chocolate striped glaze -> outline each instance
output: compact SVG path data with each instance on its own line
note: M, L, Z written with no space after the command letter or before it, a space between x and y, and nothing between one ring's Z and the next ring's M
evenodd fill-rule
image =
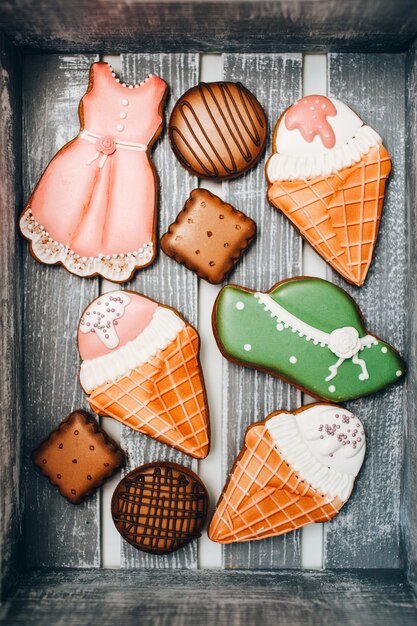
M154 554L168 554L181 548L200 536L207 516L209 503L207 491L198 476L188 468L171 462L155 462L143 465L133 470L122 479L115 490L112 499L112 515L116 528L125 540L137 549Z
M222 179L235 177L252 167L259 159L265 147L267 124L264 111L254 95L240 83L222 82L201 83L187 91L176 103L169 122L169 136L173 150L181 164L198 177Z

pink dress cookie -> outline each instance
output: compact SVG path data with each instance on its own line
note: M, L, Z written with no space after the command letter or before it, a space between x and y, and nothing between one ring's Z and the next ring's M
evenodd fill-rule
M73 273L82 276L100 275L115 282L128 281L137 268L149 265L155 257L155 212L157 200L155 171L147 153L162 129L162 109L167 86L163 80L153 75L136 87L127 87L118 81L108 64L99 62L91 65L88 89L81 101L79 109L80 131L77 137L65 145L50 162L34 191L20 219L21 232L31 243L31 252L36 259L48 264L60 263Z

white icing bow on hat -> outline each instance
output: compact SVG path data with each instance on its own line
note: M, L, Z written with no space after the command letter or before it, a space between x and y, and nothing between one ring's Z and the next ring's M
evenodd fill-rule
M358 377L361 381L369 379L369 374L364 360L359 358L358 353L366 347L371 347L379 342L371 335L360 337L356 328L352 327L344 327L336 329L329 333L320 330L304 322L276 302L267 294L260 292L256 292L253 296L264 306L264 310L269 311L272 317L277 318L277 330L281 331L285 328L290 328L300 336L316 345L323 347L328 347L338 358L337 362L328 368L330 373L325 380L329 381L337 376L340 365L347 359L352 359L352 363L361 367L361 372Z

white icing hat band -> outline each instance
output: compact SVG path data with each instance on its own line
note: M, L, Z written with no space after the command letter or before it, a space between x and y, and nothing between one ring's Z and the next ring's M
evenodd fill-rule
M272 317L276 318L277 322L277 330L281 331L285 328L290 328L300 336L316 345L323 347L328 347L332 353L339 358L336 363L328 368L330 373L325 380L329 381L336 377L340 366L346 359L352 359L352 363L361 367L360 380L367 380L369 377L365 361L358 357L358 353L366 347L370 347L378 343L377 339L371 335L360 337L356 328L352 327L345 327L336 329L331 333L327 333L316 328L308 324L289 312L274 300L267 293L257 292L253 295L264 308L265 311L269 311Z

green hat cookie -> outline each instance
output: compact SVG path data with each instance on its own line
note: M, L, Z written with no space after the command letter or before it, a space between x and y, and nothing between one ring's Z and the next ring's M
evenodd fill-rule
M225 357L231 360L278 376L316 397L325 400L344 401L368 395L386 387L398 380L405 372L404 362L394 348L368 332L364 326L361 314L356 304L344 290L329 282L321 279L300 277L278 283L268 293L256 292L237 286L227 286L222 289L215 303L213 314L214 332L220 349Z

